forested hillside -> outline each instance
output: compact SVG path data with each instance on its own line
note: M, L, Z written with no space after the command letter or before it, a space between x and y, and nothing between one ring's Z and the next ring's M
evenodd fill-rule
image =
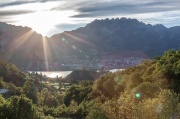
M136 119L140 118L145 119L163 119L176 118L180 118L180 113L179 92L180 94L179 87L180 86L179 79L179 69L180 69L179 65L180 51L170 51L166 52L163 56L150 61L145 61L141 64L135 67L126 69L126 70L112 74L108 74L95 81L93 85L92 95L97 98L101 100L101 104L100 108L102 112L107 118L112 119Z
M75 84L72 83L64 92L60 92L45 84L43 84L43 80L36 74L26 74L29 79L27 79L23 86L16 87L13 83L6 82L3 78L5 78L3 74L0 74L1 78L0 83L0 88L8 89L11 92L0 95L0 118L17 119L23 118L24 119L50 119L54 117L61 118L67 118L67 117L75 119L126 119L161 119L180 118L180 105L179 101L180 87L179 79L180 71L179 63L180 55L180 51L170 50L160 57L156 57L155 59L145 61L137 66L113 73L108 73L102 76L94 81L81 81ZM7 71L13 67L9 64L9 68L4 72L6 75L10 75ZM57 79L60 86L61 79ZM16 69L16 74L21 74L22 72L17 73L18 69ZM1 65L5 63L2 61ZM9 77L10 79L14 77ZM36 77L32 76L35 75Z
M8 83L12 83L16 85L17 86L23 86L25 82L29 77L23 72L18 69L15 65L2 61L0 61L0 77L3 78L3 81Z

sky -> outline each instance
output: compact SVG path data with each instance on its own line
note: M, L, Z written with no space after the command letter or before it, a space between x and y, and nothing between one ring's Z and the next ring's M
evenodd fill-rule
M70 31L80 27L82 27L96 19L115 18L119 18L123 17L130 18L134 18L147 24L162 24L168 27L176 26L180 26L180 0L0 0L0 22L4 22L15 25L27 26L30 27L37 32L45 36L51 36L55 34L60 33L64 31Z

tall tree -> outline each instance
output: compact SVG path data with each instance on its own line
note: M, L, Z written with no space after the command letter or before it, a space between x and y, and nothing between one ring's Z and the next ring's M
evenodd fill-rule
M38 93L37 88L35 85L33 81L29 80L27 80L24 85L23 87L23 91L26 96L31 99L32 99L33 103L36 103L37 101L37 91Z

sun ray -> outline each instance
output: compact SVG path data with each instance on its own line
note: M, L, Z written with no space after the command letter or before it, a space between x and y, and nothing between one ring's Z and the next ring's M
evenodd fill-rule
M14 50L18 49L20 46L24 44L33 33L34 31L33 30L29 30L29 31L25 33L25 34L20 37L16 39L15 39L14 43L13 41L9 48L7 52L4 56L4 58L8 60L12 58L13 56L13 54Z
M20 46L21 45L32 35L34 31L32 30L29 31L15 41L15 44L12 45L15 45Z
M62 33L76 40L84 43L92 46L96 46L95 45L81 38L71 34L67 33L68 32L64 32Z
M48 48L48 46L46 37L42 36L43 44L43 49L45 62L46 70L49 71L48 57L49 46Z

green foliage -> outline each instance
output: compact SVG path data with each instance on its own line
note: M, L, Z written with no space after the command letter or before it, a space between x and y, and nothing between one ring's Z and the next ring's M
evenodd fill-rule
M59 105L59 101L57 99L52 93L53 92L49 92L47 89L43 89L41 92L41 93L38 94L38 105L43 107L46 106L50 108L57 107Z
M54 119L50 116L45 116L42 110L42 109L39 108L34 105L33 106L32 100L31 100L27 98L23 95L19 96L21 97L17 96L13 96L6 100L1 97L3 96L0 96L0 118L3 119L7 119L5 118L10 119Z
M137 86L138 87L133 88L132 93L134 93L134 95L139 94L140 94L140 96L141 100L149 98L153 98L156 97L157 93L161 92L160 91L160 87L157 85L153 83L147 82L143 83L142 83Z
M34 116L33 107L32 101L27 98L23 96L19 97L17 96L13 96L7 100L3 105L2 104L0 109L1 109L0 113L1 112L0 118L5 119L5 118L12 119L22 119L22 118L26 119L30 119Z
M17 86L23 86L24 82L25 84L26 79L30 78L26 75L26 74L19 70L16 66L6 62L2 61L0 61L0 76L4 78L2 79L6 82L11 82Z
M101 104L95 101L88 102L91 103L88 105L90 105L88 113L86 117L86 119L111 119L109 118L108 118L101 108Z
M145 61L139 65L135 67L129 68L123 71L112 74L110 73L96 80L93 85L93 97L97 97L101 100L100 109L108 118L115 119L152 119L152 118L156 119L160 119L179 118L180 106L179 99L179 94L174 92L178 92L180 84L179 79L180 76L179 71L179 67L180 51L169 51L163 56L150 61ZM121 87L119 91L116 93L117 87Z
M8 89L9 89L11 93L11 95L18 95L18 96L22 94L23 93L22 88L23 87L16 87L13 83L9 83L8 86L7 90Z
M85 80L83 80L79 82L79 85L84 86L82 87L86 87L89 86L93 84L93 81Z
M18 95L18 96L22 94L22 88L21 87L17 87L12 83L11 82L9 83L4 82L2 77L0 77L0 88L11 90L7 93L2 95L7 98L13 95Z
M23 88L23 92L28 98L32 99L33 103L37 103L37 88L34 83L33 81L29 80L27 80L24 85Z
M0 104L4 104L5 100L2 96L1 94L0 96Z
M73 100L71 100L70 104L66 109L66 113L69 114L76 114L78 110L78 103Z
M66 114L66 109L67 107L63 104L61 105L60 105L54 110L55 116L60 117L61 116L65 116Z
M74 74L75 77L82 81L75 82L77 85L71 85L63 94L58 94L58 92L54 92L48 88L43 88L38 92L37 88L33 80L27 80L22 88L25 95L20 97L16 96L12 96L7 100L0 95L0 118L18 119L21 118L29 119L30 117L36 119L43 119L55 117L67 118L67 117L71 118L102 119L161 119L180 118L180 104L179 102L180 98L179 94L180 86L180 79L179 81L180 73L180 51L172 51L172 50L165 53L164 56L157 58L153 60L147 60L135 67L130 68L114 73L108 73L93 82L92 81L82 80L85 77L80 77L79 78L80 74ZM20 87L17 87L12 83L3 82L4 78L3 76L0 80L0 87L5 88L12 90L13 94L20 95L22 92ZM35 106L32 101L37 104ZM60 82L61 80L57 81Z
M124 85L123 87L124 81L124 77L122 75L112 74L114 73L109 73L99 79L96 80L93 85L93 90L92 95L93 97L104 96L109 98L113 98L111 97L118 95L123 91L124 91Z
M73 100L77 102L79 104L84 100L86 100L90 97L88 95L90 94L92 90L91 86L84 87L80 85L73 85L65 92L64 103L67 107L68 106L70 105L71 100Z
M180 50L178 51L170 50L166 52L165 52L163 56L158 60L157 61L157 66L159 69L160 70L165 74L169 81L172 85L171 87L175 92L180 93L180 78L179 80L180 74Z

